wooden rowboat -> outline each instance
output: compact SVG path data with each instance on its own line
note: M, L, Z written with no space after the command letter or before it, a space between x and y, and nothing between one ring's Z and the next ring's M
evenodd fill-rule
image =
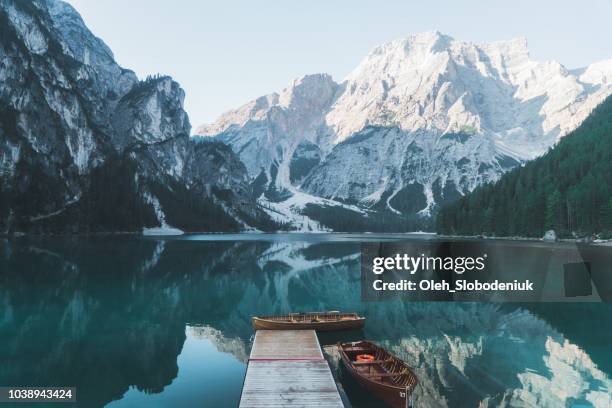
M394 408L406 408L412 406L412 394L417 384L417 377L407 364L384 349L371 342L362 341L351 343L338 343L338 350L343 364L351 376L364 388Z
M356 313L342 313L335 311L331 312L293 313L285 315L252 317L252 323L255 330L308 330L325 331L348 330L363 328L365 321L365 317L358 316Z

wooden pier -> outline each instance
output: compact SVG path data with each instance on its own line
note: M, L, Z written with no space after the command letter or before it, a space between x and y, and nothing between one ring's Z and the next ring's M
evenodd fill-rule
M329 366L323 356L315 331L311 330L257 330L250 356L240 402L240 408L265 407L275 408L298 407L343 408L343 404Z

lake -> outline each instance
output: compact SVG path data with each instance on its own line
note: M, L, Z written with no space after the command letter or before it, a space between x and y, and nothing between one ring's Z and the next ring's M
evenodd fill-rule
M169 238L122 236L85 238L64 237L0 239L0 386L77 386L78 407L234 407L238 404L252 337L251 316L299 311L332 310L356 311L368 317L365 330L319 336L341 388L354 407L377 407L381 403L362 392L337 365L333 344L341 340L375 340L412 366L419 379L415 405L437 407L536 406L611 407L612 399L612 305L604 303L502 303L362 301L360 287L360 243L429 238L388 234L241 234L235 235L197 235ZM520 270L522 258L518 252L507 262ZM562 261L555 251L546 246L551 262ZM530 251L540 251L541 243L534 242Z

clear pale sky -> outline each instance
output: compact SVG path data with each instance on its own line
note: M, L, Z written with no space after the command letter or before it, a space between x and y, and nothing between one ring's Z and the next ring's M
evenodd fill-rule
M340 82L376 45L423 31L438 30L460 40L483 42L509 39L522 36L527 38L532 57L538 60L557 60L569 68L577 68L600 60L612 58L612 0L567 1L563 0L424 0L418 1L382 0L129 0L68 0L81 14L89 28L109 45L120 65L133 70L141 77L154 73L170 74L186 91L186 108L194 127L215 120L218 115L231 108L237 107L256 97L283 89L293 78L306 74L327 72Z

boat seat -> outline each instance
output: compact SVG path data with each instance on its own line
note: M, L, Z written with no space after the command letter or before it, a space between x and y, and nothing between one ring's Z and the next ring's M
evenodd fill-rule
M361 361L352 361L351 363L354 365L364 365L379 364L388 363L394 361L391 359L387 359L385 360L381 360Z
M399 372L401 373L379 373L373 374L375 373L369 374L370 373L365 373L359 374L365 377L371 378L388 377L395 377L400 376L406 374L403 372Z

